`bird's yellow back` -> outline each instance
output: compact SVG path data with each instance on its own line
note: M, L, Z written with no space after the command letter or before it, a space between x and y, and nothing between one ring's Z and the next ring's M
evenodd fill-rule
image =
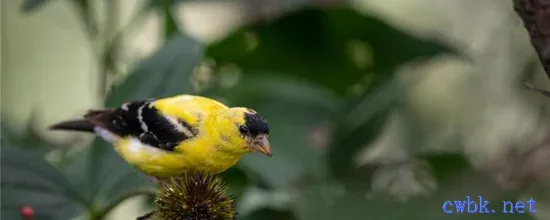
M201 121L206 117L206 114L215 114L219 112L228 108L227 106L217 101L205 97L189 95L179 95L176 96L160 99L152 103L160 111L164 114L173 116L177 118L185 121L192 126L199 126Z

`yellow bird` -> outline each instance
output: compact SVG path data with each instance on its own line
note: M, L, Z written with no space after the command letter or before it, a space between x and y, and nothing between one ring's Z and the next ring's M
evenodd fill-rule
M89 110L82 119L66 121L53 125L50 129L92 132L111 143L122 158L142 172L150 176L161 178L178 174L183 172L198 171L213 173L220 173L237 163L239 159L247 153L256 151L272 158L271 148L268 140L269 130L267 123L258 113L251 109L240 107L228 107L217 101L204 97L189 95L179 95L172 97L127 102L116 108L96 110Z

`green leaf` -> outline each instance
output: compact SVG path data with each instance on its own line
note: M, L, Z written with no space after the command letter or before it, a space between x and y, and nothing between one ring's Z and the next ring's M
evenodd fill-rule
M2 208L1 215L2 219L20 219L20 211L21 207L26 206L32 207L35 213L35 219L70 219L76 217L81 210L85 203L75 190L69 185L67 180L63 175L44 159L43 154L28 150L5 145L3 143L1 151L1 169L2 177L1 181L2 199L1 197Z
M182 93L191 93L190 78L192 70L203 59L203 49L201 44L191 37L184 35L176 35L168 40L153 56L139 64L124 81L123 83L113 87L109 94L106 103L107 106L117 106L128 100L134 100L158 97L163 97L170 96Z
M338 185L331 184L313 185L303 192L295 202L300 219L361 219L365 218L374 219L455 219L471 218L476 219L535 219L528 214L502 214L502 201L518 201L520 193L503 189L486 175L475 171L471 166L463 163L466 159L460 155L442 155L442 157L430 156L430 161L440 161L433 164L441 167L432 167L435 173L448 172L439 178L437 191L427 195L413 197L403 201L386 195L369 194L361 189L351 188L343 188ZM445 214L442 208L445 201L465 200L468 195L479 204L479 196L490 202L488 208L495 210L495 214ZM440 162L452 157L453 161L448 161L444 167Z
M329 166L329 172L332 177L343 178L348 178L363 177L356 174L361 171L354 164L354 157L358 152L366 147L379 136L382 130L393 110L398 104L399 96L397 83L391 81L391 75L386 74L377 77L373 80L369 88L361 98L350 104L335 128L334 135L327 154Z
M1 125L2 134L1 143L2 146L8 146L24 148L28 149L29 151L33 151L42 154L44 154L57 147L52 143L48 142L41 137L37 132L34 125L34 119L30 119L28 124L25 130L21 132L16 131L15 127L8 122L4 121Z
M251 181L250 177L247 175L246 171L238 167L234 166L224 172L220 174L220 175L225 183L227 184L228 188L228 193L236 197L238 200L243 193L246 187Z
M171 5L167 5L162 8L162 11L164 15L164 39L168 39L173 36L180 33L179 26L179 25L177 21L174 16L173 8Z
M178 35L167 41L153 56L139 64L137 68L120 84L112 88L106 102L106 106L117 106L126 101L154 97L170 96L191 91L189 84L189 77L192 70L202 57L201 45L190 37ZM116 153L111 145L103 140L96 138L92 145L74 157L71 164L66 172L75 185L83 188L82 192L93 205L92 211L101 213L102 208L110 205L119 198L137 189L148 188L151 184L146 177L128 164Z
M45 5L50 0L23 0L22 4L21 5L21 11L26 12L26 13L35 11L39 9Z
M168 8L164 10L164 38L167 39L179 33L180 33L179 27L178 23L174 17L174 15L172 11L170 9L172 8Z
M350 86L362 81L370 73L387 72L406 62L422 57L428 57L451 49L434 42L415 38L386 24L371 16L362 14L347 6L325 7L319 7L309 6L283 15L268 22L260 21L246 26L236 31L224 39L209 46L207 54L219 63L233 63L243 70L245 76L257 70L269 70L300 77L322 85L339 94L345 94Z
M286 189L263 189L259 187L255 186L249 186L245 191L242 197L237 204L237 211L241 217L248 219L254 219L250 216L258 216L258 212L262 213L269 210L269 212L273 211L277 213L273 217L279 214L285 214L290 212L291 206L293 202L291 201L292 197L290 196L297 190L288 188Z
M116 153L111 145L100 138L96 138L91 146L80 152L72 158L70 165L66 171L67 176L73 185L82 188L80 192L87 201L95 206L88 207L91 211L96 212L111 202L116 200L120 197L137 189L151 188L153 185L145 176L127 163Z
M453 153L447 154L446 153L436 154L430 153L432 154L427 154L419 156L428 162L433 169L433 173L436 178L440 180L452 178L452 174L453 175L462 171L469 169L470 165L468 160L462 155Z
M246 156L237 164L248 170L252 170L259 174L269 187L284 187L299 179L303 175L309 175L315 177L322 177L325 172L322 151L314 148L308 140L309 134L313 128L327 122L330 116L339 111L345 103L342 99L324 88L306 81L285 77L277 73L252 73L238 83L235 87L214 92L208 94L213 97L220 97L223 102L230 106L245 106L256 110L266 119L270 127L270 141L274 155L272 159L256 153Z
M248 214L238 219L243 220L296 220L298 219L291 211L287 210L276 210L274 209L264 208L259 210L258 210Z
M442 52L451 52L451 49L431 41L419 39L398 30L369 15L360 14L352 8L347 6L323 7L309 6L283 15L268 22L260 21L246 26L236 31L224 39L208 47L207 54L222 65L228 63L235 65L242 71L244 80L254 74L263 77L274 72L287 77L302 79L326 88L340 96L347 94L355 87L362 88L357 92L364 96L356 103L352 103L343 114L330 116L336 123L332 143L327 154L330 166L330 175L335 176L354 176L350 171L353 167L352 163L354 155L378 136L388 117L397 102L398 96L395 85L387 86L392 80L396 68L406 62L435 55ZM365 87L367 91L360 91ZM247 96L254 95L249 92ZM290 130L286 128L282 131Z

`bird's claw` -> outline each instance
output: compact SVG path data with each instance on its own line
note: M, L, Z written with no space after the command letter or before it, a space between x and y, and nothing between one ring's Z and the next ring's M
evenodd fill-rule
M147 176L148 179L152 182L156 184L158 184L160 182L158 178L153 176Z

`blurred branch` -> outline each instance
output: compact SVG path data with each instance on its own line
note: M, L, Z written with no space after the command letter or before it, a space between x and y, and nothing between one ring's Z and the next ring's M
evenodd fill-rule
M118 19L118 15L117 17L119 6L118 8L119 1L109 1L105 1L106 19L104 31L104 41L105 41L99 49L99 65L100 71L98 72L99 78L99 88L98 90L101 97L105 98L108 90L108 86L107 77L111 72L115 70L115 63L117 55L119 44L115 44L111 43L111 37L115 32L117 27L116 22Z
M525 84L526 87L535 91L542 93L542 94L550 97L550 91L546 90L536 87L533 85L529 84Z
M494 176L501 186L510 189L532 189L550 180L550 170L546 169L550 166L550 145L550 133L548 133L542 140L525 152L519 149L515 149L508 152L489 168L489 173Z
M109 64L108 66L110 71L116 74L118 71L115 62L116 57L117 59L116 53L119 47L123 40L124 35L141 24L142 24L147 15L152 11L152 7L148 4L144 4L141 8L134 13L129 20L129 24L123 25L117 32L114 28L109 32L109 37L106 41L104 48L106 59L108 59L104 61ZM112 13L117 13L117 10L114 10L112 7L107 9ZM115 19L116 14L110 15L110 19ZM113 3L116 9L118 7L117 3Z
M529 34L532 43L536 50L547 75L550 79L550 11L550 0L513 0L515 10L522 20ZM533 89L540 92L545 95L550 97L550 91L545 90L529 85Z
M21 10L24 12L31 12L39 9L45 6L45 4L49 1L47 0L23 0L23 1L21 5Z
M74 0L70 1L73 2L81 18L88 35L92 40L96 38L99 32L98 27L97 19L94 14L93 12L94 12L89 1L87 0Z

